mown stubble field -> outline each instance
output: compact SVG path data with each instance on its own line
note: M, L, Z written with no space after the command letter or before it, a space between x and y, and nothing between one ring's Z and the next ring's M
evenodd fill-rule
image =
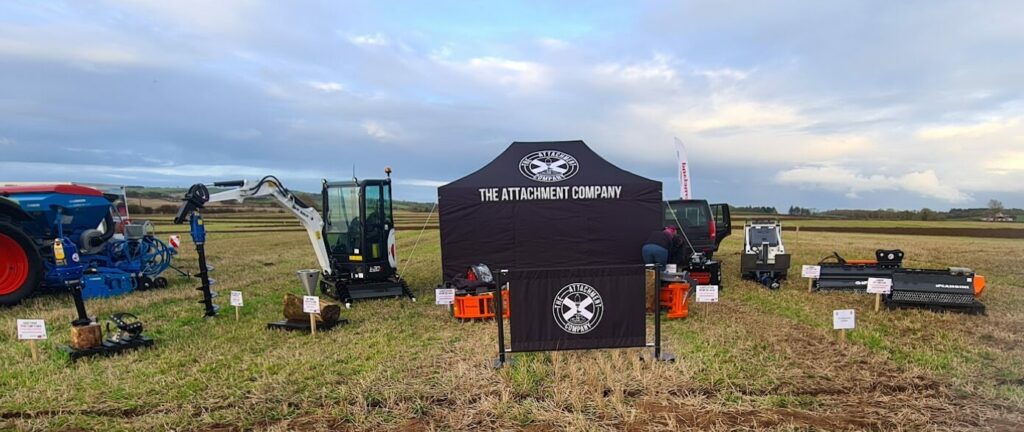
M673 365L638 361L639 350L515 354L516 364L496 372L487 366L496 352L494 323L458 323L432 301L440 270L437 231L428 231L413 252L417 231L405 231L399 237L404 271L421 301L387 300L362 302L344 313L351 324L316 336L263 330L266 322L280 318L282 294L302 292L294 270L313 266L315 261L303 232L212 234L207 247L225 312L214 320L202 319L196 282L175 279L172 288L89 302L92 315L131 310L144 320L156 349L70 365L55 347L66 342L73 309L68 296L39 297L0 313L0 429L45 430L399 430L560 429L580 430L781 429L905 429L1016 430L1024 421L1024 246L1019 240L824 233L787 233L787 246L795 253L793 274L836 249L849 256L869 257L875 248L903 248L910 266L969 266L988 277L987 317L908 310L873 313L871 296L807 293L805 281L795 277L776 293L738 278L738 253L743 233L736 231L721 247L727 276L720 304L692 308L691 319L665 322L665 347L679 358ZM15 341L15 318L46 318L51 338L42 344L44 360L32 364L27 344ZM858 328L842 343L830 328L832 309L857 308ZM246 303L238 322L226 305L228 290L243 290ZM195 269L191 242L185 242L178 264Z

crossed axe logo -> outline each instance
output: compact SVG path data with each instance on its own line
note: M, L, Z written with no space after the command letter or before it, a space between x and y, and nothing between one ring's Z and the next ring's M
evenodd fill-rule
M563 311L562 316L566 321L569 321L577 316L581 316L588 321L594 316L593 312L587 309L587 307L593 304L593 299L588 296L583 298L583 300L577 303L568 298L562 299L562 306L567 309Z
M543 172L562 174L566 173L569 169L564 166L568 163L560 158L550 163L539 160L535 160L531 161L531 172L534 174L539 174Z

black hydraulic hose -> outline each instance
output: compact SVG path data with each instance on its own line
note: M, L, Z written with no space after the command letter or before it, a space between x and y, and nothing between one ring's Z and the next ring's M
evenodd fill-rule
M100 237L91 241L90 247L96 247L105 243L111 239L115 233L115 227L112 214L109 211L104 218L104 223L106 228L103 233Z

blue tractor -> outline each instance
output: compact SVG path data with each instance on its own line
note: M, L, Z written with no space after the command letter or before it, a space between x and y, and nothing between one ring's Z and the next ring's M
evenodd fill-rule
M165 287L168 281L159 275L170 267L175 250L153 236L151 224L126 222L114 204L121 197L105 193L95 188L74 184L0 186L0 305L13 305L38 292L48 289L64 289L67 276L57 267L53 249L55 240L60 238L66 257L85 268L81 277L83 298L109 297L140 289Z

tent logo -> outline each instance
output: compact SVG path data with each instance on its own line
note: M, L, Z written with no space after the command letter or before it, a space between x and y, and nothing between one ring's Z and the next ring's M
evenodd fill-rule
M519 165L520 172L526 177L532 180L546 183L559 182L570 178L576 174L579 170L579 165L577 160L572 156L564 152L553 150L543 150L528 154L521 161Z
M556 295L553 302L553 315L556 322L567 333L580 335L587 333L597 326L603 316L604 306L601 296L592 286L584 283L573 283L562 288Z

